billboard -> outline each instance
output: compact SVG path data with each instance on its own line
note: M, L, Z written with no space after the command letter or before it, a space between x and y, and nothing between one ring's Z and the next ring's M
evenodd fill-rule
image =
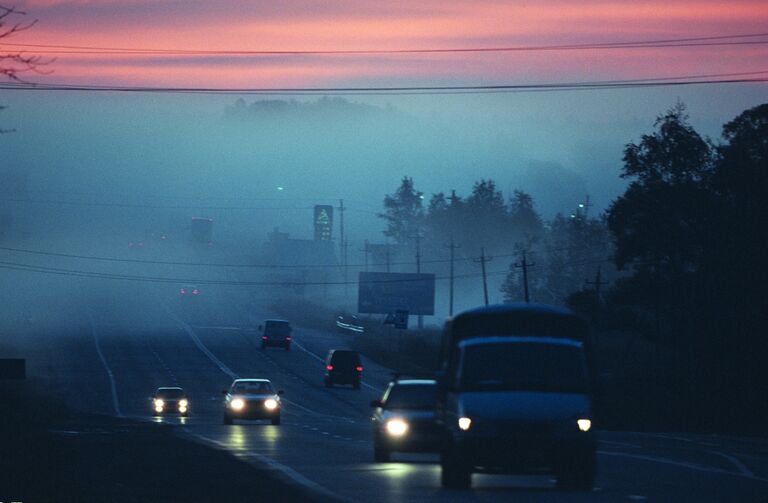
M333 218L333 206L327 205L314 205L314 241L331 241Z
M386 314L401 310L407 311L412 315L434 315L435 279L435 274L411 273L359 272L358 302L358 313Z

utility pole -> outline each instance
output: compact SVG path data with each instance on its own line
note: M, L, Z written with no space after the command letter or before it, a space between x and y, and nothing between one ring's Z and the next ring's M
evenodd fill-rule
M454 263L455 249L460 248L460 246L454 244L454 239L452 234L451 239L450 245L445 245L450 248L450 270L449 311L449 316L453 316L454 298Z
M596 299L600 299L600 291L601 285L607 285L608 283L604 281L601 281L601 267L598 267L594 281L584 281L588 285L594 286L595 291Z
M416 243L416 272L419 273L421 272L421 235L420 231L415 235ZM419 313L418 318L418 328L419 330L423 329L423 315Z
M363 250L359 250L364 252L364 256L365 272L368 272L369 268L369 262L368 258L369 252L369 244L368 240L364 240L364 246Z
M339 208L340 220L340 259L343 271L344 285L344 294L346 300L347 290L347 273L346 250L346 243L344 229L344 213L345 209L343 199L339 199L340 204Z
M386 268L386 272L391 272L390 269L390 262L391 264L390 255L390 248L388 239L386 239L385 244L385 250Z
M522 264L515 262L514 267L518 268L522 268L523 272L524 294L525 302L528 303L530 302L528 282L528 277L527 272L528 268L537 265L534 263L528 263L526 259L526 253L527 252L523 251L523 257Z
M472 260L476 263L480 263L481 265L484 293L484 300L486 307L489 303L487 284L487 279L486 272L485 263L491 261L493 257L486 257L484 253L484 248L481 248L481 257Z
M597 320L600 302L600 290L602 285L607 285L608 283L604 281L601 281L601 269L602 268L598 267L594 281L586 281L585 279L585 284L589 286L594 286L595 296L595 302L593 316L593 321L596 322Z
M343 259L344 255L345 232L344 225L344 213L345 209L343 199L339 199L340 205L338 209L340 213L340 258L344 267L346 264Z

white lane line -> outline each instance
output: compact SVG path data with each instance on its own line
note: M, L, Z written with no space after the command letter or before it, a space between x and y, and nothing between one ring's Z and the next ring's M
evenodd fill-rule
M722 457L732 463L742 475L751 478L755 477L754 473L748 468L739 460L735 457L731 455L724 453L716 451L708 451L712 454Z
M116 416L121 418L124 417L121 411L118 399L114 375L106 360L106 359L101 349L97 333L95 321L91 313L88 313L92 334L98 355L109 378L111 389L112 401L114 410Z
M165 303L161 303L170 317L180 325L190 337L198 348L203 353L224 373L233 379L237 379L238 375L217 358L202 342L194 331L191 326L179 318L169 309Z
M266 465L270 468L281 473L289 478L294 482L314 492L318 493L327 498L337 501L348 501L337 494L309 479L295 470L266 456L249 450L248 452L239 454L240 457L252 458ZM195 436L207 443L211 443L225 450L231 452L227 444L197 433Z
M718 468L702 466L698 464L679 461L659 457L633 454L619 452L598 450L597 453L604 456L625 457L627 458L675 466L708 473L721 474L742 477L754 480L768 483L768 479L752 475L748 475L740 472L735 472Z
M293 344L303 351L324 364L326 360L321 357L313 352L307 349L302 345L294 338L293 340ZM370 389L375 391L379 391L379 389L371 385L365 381L361 379L361 384L366 387Z
M218 368L232 379L237 379L240 377L220 360L207 348L194 331L191 326L176 316L174 312L163 302L161 302L163 307L171 318L179 324L191 338L200 351L204 353ZM282 401L292 406L300 409L306 412L317 416L353 422L350 418L325 414L310 409L290 400L283 398Z
M240 331L244 329L242 327L224 326L204 326L194 325L193 327L197 329L203 329L227 331Z

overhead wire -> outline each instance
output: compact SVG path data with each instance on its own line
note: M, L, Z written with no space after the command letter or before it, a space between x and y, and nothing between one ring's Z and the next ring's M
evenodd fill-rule
M36 53L51 54L148 55L209 56L214 55L231 56L235 55L258 56L302 56L343 55L376 55L466 53L528 52L549 51L594 50L647 48L712 46L721 45L751 45L768 44L768 40L744 40L764 37L768 37L768 33L745 34L627 41L618 41L566 44L475 47L427 48L383 49L277 50L219 49L198 49L115 47L56 44L41 44L0 42L0 47L13 47L33 49Z

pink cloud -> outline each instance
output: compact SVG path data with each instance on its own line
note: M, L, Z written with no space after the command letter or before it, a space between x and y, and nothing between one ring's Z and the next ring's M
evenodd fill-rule
M180 49L321 50L431 48L554 44L685 37L762 32L768 24L768 3L761 0L726 2L704 1L577 1L553 0L520 4L498 1L466 2L404 2L343 1L323 3L304 1L266 3L258 2L150 2L143 0L29 0L19 6L41 21L33 29L6 41L43 44ZM330 83L340 85L362 79L428 84L436 81L474 84L479 82L581 80L721 72L768 68L768 47L756 46L594 51L354 57L248 58L219 60L194 58L168 60L166 65L156 58L60 55L47 81L110 81L129 84L177 85L193 81L205 86L240 86L254 81L296 86Z

